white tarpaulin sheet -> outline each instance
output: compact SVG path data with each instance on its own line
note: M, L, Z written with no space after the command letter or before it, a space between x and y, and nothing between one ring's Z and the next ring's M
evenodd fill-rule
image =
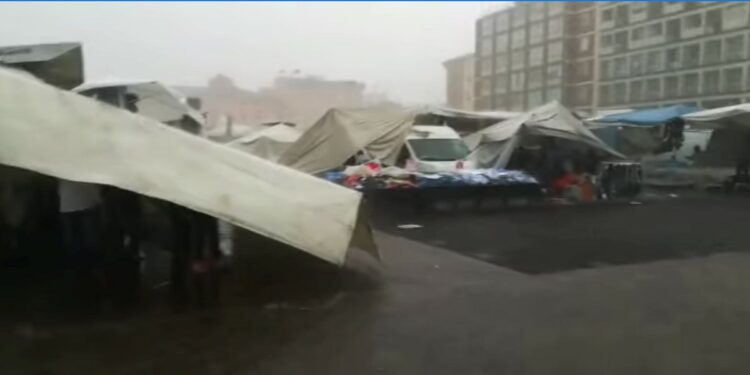
M416 112L408 110L331 109L300 137L279 159L280 163L308 173L316 173L341 166L356 153L363 150L373 157L387 164L393 164L412 126Z
M278 124L266 128L228 143L228 145L253 155L263 158L267 160L275 161L300 137L301 132L295 128L284 124Z
M506 167L514 150L521 144L524 136L544 136L564 139L585 144L617 158L625 157L611 148L595 135L578 119L568 110L557 102L551 102L529 112L494 125L467 136L464 140L472 151L470 159L476 161L479 166L490 168L501 168Z
M735 127L750 128L750 102L742 104L712 109L687 114L682 116L688 123L692 129L713 129Z
M365 250L376 251L368 231L357 225L361 198L359 193L164 125L156 121L103 104L71 92L61 91L41 82L26 74L0 67L0 164L18 167L65 179L116 186L148 196L166 200L205 213L302 250L332 263L342 264L351 243ZM363 238L352 239L354 231L365 234Z

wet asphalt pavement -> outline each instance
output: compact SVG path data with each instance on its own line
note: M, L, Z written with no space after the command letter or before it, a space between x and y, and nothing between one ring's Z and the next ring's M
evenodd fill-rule
M227 281L220 308L173 313L159 304L159 289L152 289L148 305L130 314L103 314L84 319L52 319L49 313L33 313L45 304L28 298L4 301L28 308L5 309L0 338L0 374L143 373L228 374L742 374L750 367L750 292L750 257L746 229L750 221L750 199L702 198L646 202L640 205L545 208L378 219L377 239L383 254L382 265L360 253L353 253L347 270L338 270L303 256L281 256L265 263L251 256L247 265L236 264ZM402 232L394 225L408 221L425 227Z

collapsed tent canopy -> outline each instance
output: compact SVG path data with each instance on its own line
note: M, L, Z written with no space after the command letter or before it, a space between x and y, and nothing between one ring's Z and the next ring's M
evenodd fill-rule
M614 158L624 158L624 156L608 146L588 129L568 110L557 102L552 102L529 112L496 124L466 137L465 141L472 151L470 158L476 162L479 166L489 168L503 168L507 166L514 151L531 137L546 137L557 138L588 146Z
M465 111L442 107L431 107L419 110L414 123L424 124L447 125L462 134L468 134L474 132L491 125L520 115L521 114L516 112L490 111L479 112Z
M339 167L358 152L363 151L386 164L393 164L413 124L416 112L407 110L395 110L341 109L334 108L327 111L325 115L300 136L279 158L280 163L308 173L317 173Z
M0 68L0 163L64 179L113 186L170 202L207 214L280 242L287 244L335 264L343 263L350 244L374 252L374 243L358 219L361 197L359 193L335 185L170 127L145 117L94 101L77 94L56 89L20 72ZM355 232L364 237L352 237Z
M595 123L608 124L615 124L623 126L631 125L632 126L655 126L662 125L675 118L678 118L690 113L701 110L699 108L680 104L667 107L642 110L637 110L621 113L612 114L596 119Z
M134 95L134 104L138 113L164 123L176 123L188 118L198 130L203 128L205 120L199 112L188 105L186 97L178 92L157 81L124 81L116 80L103 82L85 83L75 88L74 91L86 96L92 96L121 108L125 107L126 94Z
M275 161L300 137L301 132L295 128L282 123L271 126L235 140L228 143L229 146L239 149L248 153L268 160Z
M277 160L281 163L312 174L339 167L352 157L361 151L385 164L394 164L407 136L415 124L424 125L447 125L459 132L463 129L473 131L516 115L508 112L470 112L436 107L413 109L347 109L335 108L331 109L311 127Z

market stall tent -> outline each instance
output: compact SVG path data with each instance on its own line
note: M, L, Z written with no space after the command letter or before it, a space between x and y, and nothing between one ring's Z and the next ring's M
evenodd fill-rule
M506 167L514 151L521 145L525 138L538 136L564 139L591 147L614 158L624 158L624 156L607 145L593 134L588 128L567 109L559 103L555 101L513 118L496 124L465 137L464 140L472 151L470 159L475 161L478 166L486 168L502 168Z
M300 136L279 158L277 162L308 173L316 173L340 167L351 157L361 151L365 151L371 156L386 164L393 164L413 124L417 112L409 110L391 110L345 109L334 108L327 111L325 115Z
M227 145L267 160L275 161L300 137L301 133L297 128L281 123L263 129L230 142Z
M21 72L0 67L0 164L16 167L63 179L114 186L147 196L164 200L210 215L261 235L286 244L335 264L343 264L348 250L353 245L377 255L370 231L360 216L361 194L173 128L151 119L98 102L74 93L57 89Z
M750 103L736 105L695 112L683 116L691 128L713 130L705 150L696 158L696 164L700 166L733 168L738 160L744 153L750 151Z

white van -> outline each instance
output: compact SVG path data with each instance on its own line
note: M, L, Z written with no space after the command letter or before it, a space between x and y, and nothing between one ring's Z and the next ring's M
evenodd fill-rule
M397 159L396 165L414 172L433 173L475 168L473 163L466 160L470 150L455 130L447 126L441 125L415 125L407 137L405 144Z

